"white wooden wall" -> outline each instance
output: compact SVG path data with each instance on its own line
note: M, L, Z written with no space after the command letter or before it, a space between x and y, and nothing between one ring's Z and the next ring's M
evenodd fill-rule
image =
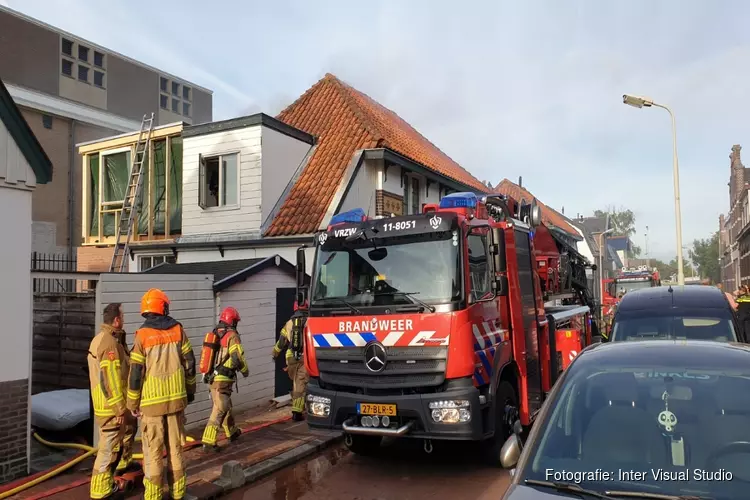
M270 267L256 274L247 280L236 284L218 294L217 301L219 308L231 306L237 309L242 319L238 327L250 373L247 379L238 374L239 392L233 393L233 407L239 411L265 404L274 397L275 379L275 365L271 358L276 332L276 288L295 288L295 277L276 267Z
M0 121L0 179L3 187L15 187L19 189L24 189L31 188L36 186L36 177L33 171L4 124Z
M140 302L143 295L149 288L161 288L170 298L170 315L182 324L192 344L197 364L200 358L200 351L205 334L215 326L215 306L212 275L184 275L136 274L127 273L123 274L102 274L97 287L96 313L97 321L100 321L103 309L108 303L122 302L125 316L125 329L127 333L127 345L131 350L134 340L134 332L141 326L143 319L140 315ZM196 398L186 409L186 413L188 426L203 424L207 421L211 407L207 385L198 380Z
M191 137L184 137L183 142L183 192L182 231L183 235L259 230L261 223L261 125L254 126ZM232 153L239 153L239 207L222 207L203 209L198 205L199 197L199 155L208 156Z

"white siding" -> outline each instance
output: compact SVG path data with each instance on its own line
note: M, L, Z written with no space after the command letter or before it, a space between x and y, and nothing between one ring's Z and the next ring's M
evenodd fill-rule
M0 350L0 382L30 378L32 331L32 298L30 273L31 235L31 211L32 199L31 192L5 188L0 183L0 231L9 237L3 245L3 256L0 260L0 298L0 317L2 321L0 332L0 341L6 348Z
M219 308L230 306L237 308L242 319L238 327L250 373L249 377L245 378L238 374L239 390L232 395L233 407L238 411L265 404L274 397L275 379L275 364L271 357L276 331L276 288L295 288L295 280L293 276L275 266L262 271L218 294L217 301Z
M19 189L25 189L36 185L36 178L33 171L2 121L0 121L0 186L11 187L16 187Z
M371 161L367 160L363 164L357 172L338 212L343 212L360 207L372 216L376 214L375 195L377 188L377 177L378 167L384 162L380 161Z
M262 203L261 219L265 221L297 169L312 146L311 145L267 127L262 127L262 177L261 181L262 191Z
M261 125L193 137L184 137L183 142L183 196L182 235L245 231L259 231L261 223ZM207 156L224 153L239 153L239 169L240 173L239 208L211 208L203 211L198 204L199 182L199 155Z
M212 275L170 275L148 274L102 274L97 289L97 318L101 318L102 309L109 303L118 302L123 304L128 347L132 348L135 331L139 328L143 321L140 315L140 299L149 288L156 287L164 291L170 298L170 315L182 324L192 344L197 364L200 358L200 351L205 334L215 326L215 306ZM208 386L198 381L195 401L187 407L186 412L188 425L205 423L210 413L211 405L208 392ZM26 252L25 260L29 259Z
M274 246L240 249L225 249L223 258L217 249L193 250L187 250L179 251L177 258L177 263L210 262L224 260L235 260L270 257L277 254L292 264L296 264L296 251L300 244L283 247ZM311 241L306 250L306 261L307 273L311 275L315 250Z

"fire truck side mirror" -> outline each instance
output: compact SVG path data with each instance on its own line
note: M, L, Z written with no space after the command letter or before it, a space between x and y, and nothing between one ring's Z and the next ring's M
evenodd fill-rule
M306 268L306 262L305 247L303 246L297 249L296 260L296 273L297 287L299 288L305 286Z
M529 222L532 227L537 227L542 224L541 210L537 203L535 197L532 202L529 214Z

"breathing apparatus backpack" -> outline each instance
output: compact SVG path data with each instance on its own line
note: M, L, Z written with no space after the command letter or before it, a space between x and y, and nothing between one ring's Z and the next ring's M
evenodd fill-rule
M221 338L218 333L218 329L216 328L209 332L205 335L201 352L201 356L199 366L199 372L204 375L206 375L213 372L216 361L216 359L221 347L220 342Z
M306 316L301 310L296 310L291 319L292 321L292 329L290 343L290 349L295 360L301 360L304 352L304 328L306 321Z

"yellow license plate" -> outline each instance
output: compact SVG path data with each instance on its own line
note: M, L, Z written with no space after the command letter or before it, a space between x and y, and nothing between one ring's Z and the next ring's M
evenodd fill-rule
M396 405L392 404L378 404L362 403L358 403L357 408L358 414L365 415L369 415L386 416L393 417L397 415Z

